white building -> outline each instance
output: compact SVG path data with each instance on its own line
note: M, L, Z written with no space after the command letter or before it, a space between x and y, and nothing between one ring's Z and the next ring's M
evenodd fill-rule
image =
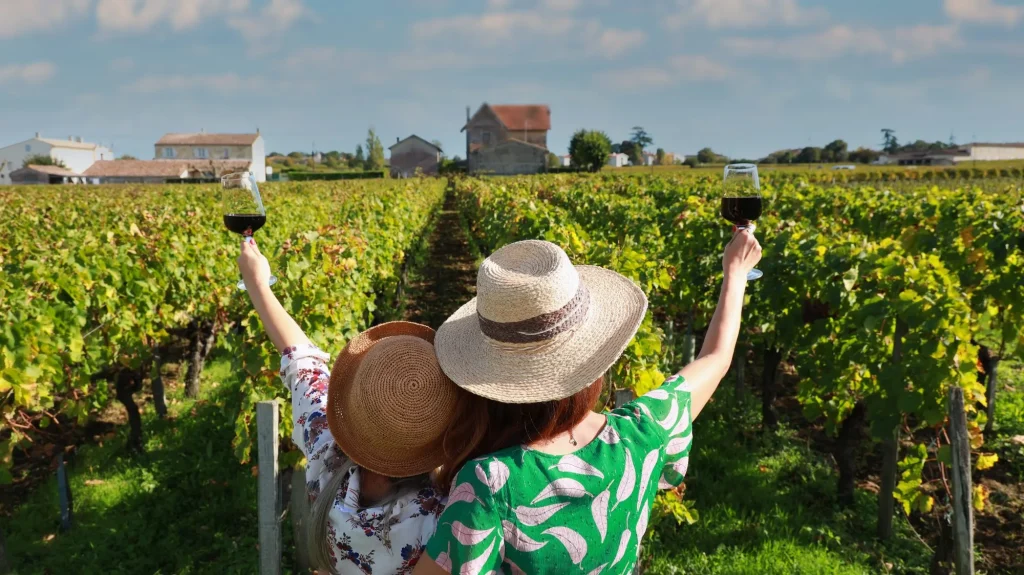
M571 155L566 154L568 155L565 155L559 156L560 161L560 165L563 167L570 167L571 165Z
M952 166L963 162L1019 160L1024 159L1024 143L971 143L958 147L944 150L912 151L889 154L882 154L875 163L881 165L939 165Z
M25 159L36 155L48 156L63 163L70 172L80 174L90 167L95 161L115 159L113 153L109 148L93 143L83 142L81 138L69 138L65 140L44 138L37 132L35 137L0 149L0 185L11 185L10 173L23 167Z
M629 158L627 154L621 153L611 153L608 157L607 165L611 167L620 168L629 165Z
M208 134L204 132L198 133L166 133L155 145L155 160L248 160L258 181L266 181L266 154L264 141L258 129L255 134Z

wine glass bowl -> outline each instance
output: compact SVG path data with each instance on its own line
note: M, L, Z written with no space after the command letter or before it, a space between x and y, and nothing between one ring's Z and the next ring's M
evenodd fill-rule
M763 208L757 166L749 163L725 165L723 177L723 194L721 202L721 214L723 218L733 223L737 229L751 229L752 234L755 221L760 217ZM756 280L764 275L760 270L753 269L747 275L747 280Z
M245 238L251 238L253 234L266 224L266 212L255 176L250 170L226 175L221 178L221 193L224 225L230 231L241 235ZM240 280L236 285L241 291L246 289L245 282ZM275 285L277 277L271 276L269 280L269 285Z

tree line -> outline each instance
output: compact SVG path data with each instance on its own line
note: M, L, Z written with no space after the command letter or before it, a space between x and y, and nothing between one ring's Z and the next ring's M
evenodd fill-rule
M368 131L365 141L357 145L354 152L349 152L334 150L326 152L320 152L320 163L325 167L332 170L353 170L380 171L386 168L387 163L385 158L383 144L372 126ZM316 152L309 153L294 151L286 155L276 152L271 152L268 156L269 162L282 164L285 169L316 169ZM434 144L440 147L439 143L435 141Z

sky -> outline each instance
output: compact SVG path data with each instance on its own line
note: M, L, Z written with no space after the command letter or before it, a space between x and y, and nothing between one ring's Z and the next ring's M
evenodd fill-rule
M270 151L353 150L372 125L386 146L410 134L441 142L448 155L465 155L464 126L467 105L540 103L551 106L550 150L563 155L575 129L602 129L615 141L627 140L632 126L643 126L658 146L679 155L708 146L731 157L761 157L776 149L825 144L838 137L855 146L880 146L882 128L891 128L904 140L1024 141L1024 1L1013 0L371 0L0 0L0 147L34 136L65 138L70 135L113 146L115 153L152 158L154 142L167 132L253 132L258 126Z

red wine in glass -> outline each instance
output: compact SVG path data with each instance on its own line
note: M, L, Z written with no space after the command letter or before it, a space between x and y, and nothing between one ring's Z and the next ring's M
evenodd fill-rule
M266 224L266 213L255 176L251 171L226 175L221 179L222 187L223 221L226 229L250 239L252 235ZM236 285L241 291L246 289L245 282L240 280ZM271 276L267 285L275 285L277 277Z
M753 222L759 218L762 212L762 200L760 194L759 179L756 164L731 164L724 167L723 194L721 205L721 214L723 218L731 222L739 229L748 229L753 227ZM761 278L763 274L759 269L751 269L747 276L748 281Z

